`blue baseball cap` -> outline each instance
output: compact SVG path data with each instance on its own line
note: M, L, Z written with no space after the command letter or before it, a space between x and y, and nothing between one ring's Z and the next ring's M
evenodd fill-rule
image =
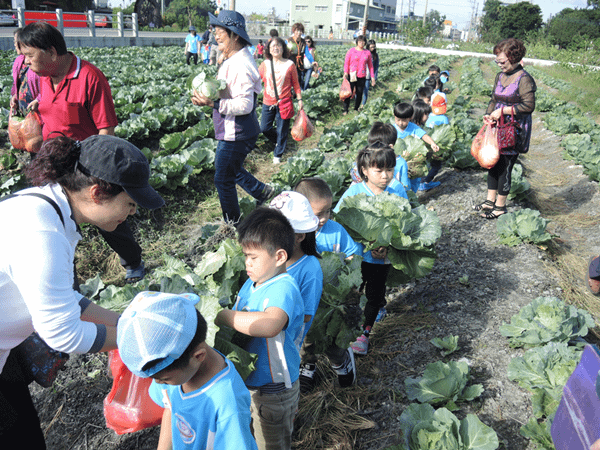
M119 319L117 329L117 344L121 358L130 371L136 375L145 378L150 377L169 366L182 355L191 342L196 332L198 322L195 305L201 299L195 294L174 294L145 291L136 295ZM144 366L153 361L159 361L144 370Z

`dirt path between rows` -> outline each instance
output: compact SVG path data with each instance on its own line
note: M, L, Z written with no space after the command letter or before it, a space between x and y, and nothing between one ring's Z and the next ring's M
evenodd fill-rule
M317 437L308 433L308 419L304 412L298 418L299 440L304 439L303 449L320 448L379 450L398 443L398 418L408 403L404 386L404 378L420 376L427 364L442 359L438 350L429 342L432 338L458 334L460 350L444 360L468 360L475 383L483 384L485 391L480 399L455 412L459 417L472 412L496 431L504 449L517 450L533 448L519 433L519 429L532 416L530 394L507 379L507 367L511 358L524 352L509 348L499 331L500 325L537 296L548 296L585 298L582 272L590 255L599 251L600 235L597 216L600 212L598 186L582 174L582 169L561 158L560 138L544 129L540 114L535 114L532 145L529 154L521 158L525 175L532 185L531 202L540 206L543 216L553 220L548 229L557 236L554 252L527 244L509 248L498 243L495 221L487 221L472 212L472 205L485 199L486 184L483 170L457 171L446 168L437 176L441 187L419 194L420 201L439 215L444 232L437 246L438 258L431 275L389 292L388 316L375 327L370 354L357 360L359 378L356 386L343 390L337 387L334 376L323 363L324 379L313 394L302 398L302 403L326 417L338 412L333 424L321 419L311 428ZM106 356L74 356L51 390L31 387L50 449L156 449L158 428L119 437L105 426L101 402L110 389L111 381L106 374ZM371 429L354 433L340 431L335 425ZM509 204L509 212L528 205Z

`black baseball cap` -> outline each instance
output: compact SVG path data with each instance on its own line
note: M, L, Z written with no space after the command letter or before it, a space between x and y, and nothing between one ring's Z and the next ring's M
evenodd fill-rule
M149 185L149 164L145 155L134 145L123 139L108 135L92 135L81 142L81 151L78 163L78 167L86 174L99 178L107 182L121 186L130 197L139 205L148 209L157 209L165 205L163 198Z

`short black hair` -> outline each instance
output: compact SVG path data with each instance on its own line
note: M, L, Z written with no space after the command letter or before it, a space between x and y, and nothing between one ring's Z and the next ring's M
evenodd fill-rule
M431 99L432 96L434 91L435 90L428 86L423 86L419 88L418 88L416 92L416 98L424 100L425 99Z
M435 72L440 73L441 70L439 66L435 65L432 65L428 68L428 72Z
M164 370L180 370L184 368L188 365L192 353L198 345L206 341L208 327L205 319L196 308L197 321L197 325L195 333L191 341L181 355L175 361L152 376L155 377ZM147 363L143 366L142 371L147 370L162 361L164 359L157 359L159 360L154 360Z
M359 152L356 159L357 167L360 176L363 180L367 180L364 170L371 167L377 167L378 169L395 168L396 162L396 156L393 149L389 146L381 142L377 142L372 145L368 145Z
M279 35L278 30L276 29L271 29L269 33L270 36L273 37L278 37Z
M386 123L379 121L373 122L373 124L368 134L367 141L370 146L376 142L380 142L386 145L395 145L397 138L397 132L394 126L390 123Z
M433 74L423 82L425 87L429 87L433 90L439 89L443 86L442 85L439 74Z
M67 47L63 36L57 28L45 22L35 22L27 25L18 33L17 39L19 44L47 51L51 48L55 49L58 55L63 55L67 54Z
M429 115L432 111L430 106L421 99L416 99L412 104L414 112L411 121L417 125L423 126L422 119L424 115Z
M403 119L408 119L412 118L414 111L413 107L410 103L402 102L397 102L394 106L393 113L396 118Z
M329 198L333 199L333 194L327 182L320 178L317 177L303 178L294 188L294 192L295 191L303 195L310 201L317 199Z
M290 51L288 47L283 39L279 37L272 37L274 38L270 39L264 49L264 55L265 59L267 59L272 60L272 56L270 50L270 46L273 42L277 42L282 48L282 57L285 59L289 59L290 55Z
M292 255L294 249L295 239L295 232L289 221L281 211L266 207L259 207L252 211L242 223L237 228L239 244L243 247L250 247L264 249L271 255L275 254L277 250L283 249L287 252L288 258Z

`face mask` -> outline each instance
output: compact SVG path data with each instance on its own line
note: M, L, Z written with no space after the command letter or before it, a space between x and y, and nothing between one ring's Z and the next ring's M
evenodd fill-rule
M441 76L440 79L440 80L442 83L446 83L448 80L449 79L445 76Z

